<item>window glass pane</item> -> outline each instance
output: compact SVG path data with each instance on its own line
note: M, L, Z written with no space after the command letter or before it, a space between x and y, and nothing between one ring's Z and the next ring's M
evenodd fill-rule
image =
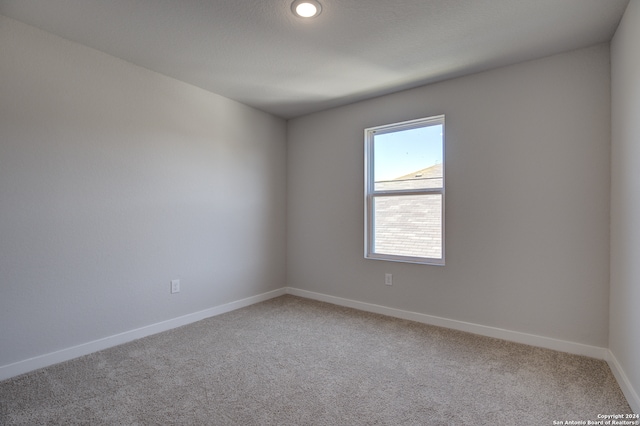
M442 194L427 194L423 195L387 196L377 196L373 198L373 207L374 253L381 254L442 259Z
M442 124L431 125L431 126L379 134L375 134L373 142L374 158L374 190L382 190L442 188L443 182L443 147Z

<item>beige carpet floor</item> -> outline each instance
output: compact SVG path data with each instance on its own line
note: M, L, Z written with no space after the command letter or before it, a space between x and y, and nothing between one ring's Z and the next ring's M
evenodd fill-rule
M0 382L0 425L80 424L93 425L527 425L553 425L553 421L596 420L598 414L632 413L606 362L387 317L291 296L285 296Z

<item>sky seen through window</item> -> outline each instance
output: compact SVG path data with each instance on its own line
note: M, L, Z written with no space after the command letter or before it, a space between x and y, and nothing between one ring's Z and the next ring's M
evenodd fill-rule
M375 182L390 180L418 171L443 162L443 145L442 141L443 133L443 125L436 125L388 133L376 134L374 138L374 178Z

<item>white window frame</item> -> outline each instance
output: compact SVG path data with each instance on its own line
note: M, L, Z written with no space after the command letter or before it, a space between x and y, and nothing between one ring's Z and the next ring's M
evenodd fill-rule
M365 258L390 261L434 265L445 265L445 152L445 115L440 115L368 128L364 130L365 148L364 170L365 181ZM390 133L424 127L429 127L435 125L442 125L442 140L443 148L442 161L443 167L442 188L383 190L375 190L374 175L374 136L379 134ZM417 257L377 253L375 252L374 207L375 198L379 196L397 196L426 195L429 194L441 194L442 199L441 214L441 258Z

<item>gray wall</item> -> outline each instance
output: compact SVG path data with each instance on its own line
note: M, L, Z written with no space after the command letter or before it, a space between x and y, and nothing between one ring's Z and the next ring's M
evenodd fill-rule
M288 233L287 282L290 287L431 315L602 347L608 345L609 285L610 93L609 47L605 44L402 92L290 120L288 128ZM415 265L363 259L363 128L428 116L446 114L446 266ZM384 286L384 272L394 273L394 286Z
M0 366L58 350L283 287L285 277L286 123L280 119L216 95L138 67L0 16ZM182 279L182 293L170 295L169 282L174 278Z
M637 405L640 388L640 122L640 52L637 47L640 36L640 1L631 1L612 42L612 182L611 205L611 260L610 349L622 367L636 393L635 400ZM636 413L640 410L640 406L635 406Z

